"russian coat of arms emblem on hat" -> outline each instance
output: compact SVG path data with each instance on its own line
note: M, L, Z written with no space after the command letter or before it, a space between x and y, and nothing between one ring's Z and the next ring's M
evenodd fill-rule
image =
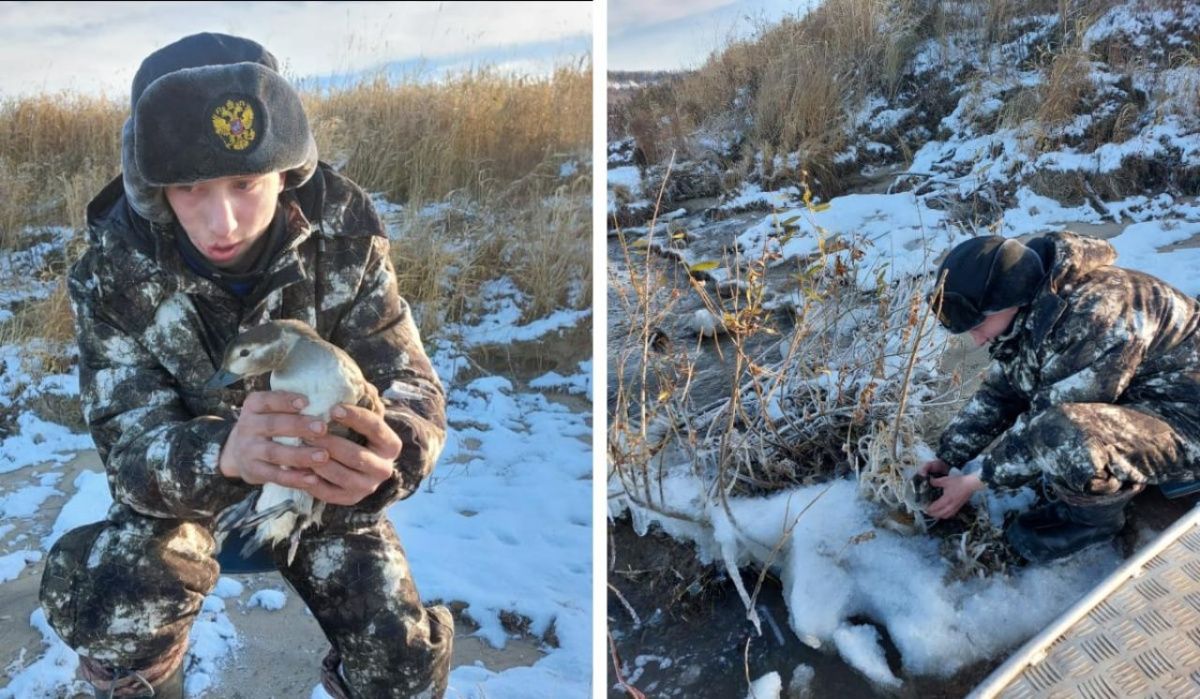
M214 131L228 150L241 151L247 149L255 141L256 135L254 128L255 112L251 105L245 100L228 99L213 110L212 115L212 123Z

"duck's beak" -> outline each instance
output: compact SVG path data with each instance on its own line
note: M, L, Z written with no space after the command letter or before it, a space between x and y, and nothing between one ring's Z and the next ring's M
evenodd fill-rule
M238 375L225 370L218 370L206 383L204 387L207 390L215 390L229 386L243 378Z

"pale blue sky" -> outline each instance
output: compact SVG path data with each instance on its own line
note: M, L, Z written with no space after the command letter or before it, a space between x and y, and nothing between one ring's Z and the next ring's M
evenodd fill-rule
M699 67L712 51L724 45L730 36L746 36L764 22L773 23L785 16L803 13L818 0L800 0L608 0L608 70L673 70Z
M66 89L124 97L141 60L152 51L186 35L204 31L230 33L258 40L278 57L290 78L318 78L394 66L408 73L422 67L422 75L435 76L444 71L484 64L518 72L545 73L555 65L591 53L592 6L585 2L423 2L399 3L265 2L84 2L80 3L0 2L0 96Z

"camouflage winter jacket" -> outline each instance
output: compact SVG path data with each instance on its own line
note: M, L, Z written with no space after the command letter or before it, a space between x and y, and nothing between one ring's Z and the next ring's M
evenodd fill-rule
M1010 330L990 347L993 361L978 391L951 422L940 439L937 455L953 467L963 465L1011 427L1016 432L1047 407L1071 403L1121 404L1161 417L1192 443L1200 443L1200 303L1154 276L1113 266L1117 254L1109 243L1068 233L1054 233L1030 242L1049 263L1049 271L1033 301L1018 313ZM1007 472L985 457L981 477L987 484L1014 487L1036 474L1036 468ZM1186 456L1194 461L1199 456L1194 448Z
M136 214L127 203L119 176L88 205L89 247L69 272L69 291L76 319L83 412L105 467L117 508L127 506L147 516L204 520L246 495L253 486L223 477L218 470L218 458L247 391L268 389L266 376L256 377L233 389L213 392L202 387L220 365L225 344L241 331L271 319L299 319L316 328L322 337L346 350L382 394L397 381L424 398L387 400L386 420L404 442L393 476L353 509L377 513L393 500L408 496L433 467L445 440L444 393L422 345L407 304L398 294L386 236L371 203L356 185L322 164L307 185L281 196L287 222L287 241L265 271L266 278L251 295L242 300L195 273L181 260L171 227L153 224Z

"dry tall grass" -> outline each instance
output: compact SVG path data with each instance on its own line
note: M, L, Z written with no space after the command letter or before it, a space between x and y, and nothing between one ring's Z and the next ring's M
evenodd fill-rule
M369 192L382 192L389 201L405 204L404 246L397 246L397 267L402 289L415 302L453 308L464 303L482 281L509 274L531 298L531 316L572 302L578 306L590 303L590 173L561 178L559 168L565 162L575 160L580 171L589 171L591 144L591 66L585 61L542 77L513 77L485 68L436 82L391 82L380 77L335 90L301 92L323 159L334 163ZM63 225L82 232L86 204L120 169L120 132L129 110L124 103L102 97L60 93L0 101L0 253L23 245L20 233L30 227ZM50 317L45 324L9 321L6 335L59 336L70 323L69 308L56 297L33 305ZM451 196L458 206L488 213L484 221L466 218L456 227L420 221L420 205ZM568 300L570 288L585 286Z
M896 89L904 65L930 13L929 4L911 0L829 0L801 19L790 18L760 29L751 38L735 41L710 57L700 69L633 99L629 107L631 132L648 155L669 153L673 149L686 152L687 145L679 137L697 129L732 117L748 130L744 156L764 152L779 153L804 152L808 158L807 170L817 171L840 149L851 102L872 90L882 90L886 95Z
M528 298L524 320L532 320L558 308L591 306L591 172L563 181L559 177L535 185L535 192L515 192L513 187L490 191L468 208L477 211L464 216L454 212L430 215L417 207L406 208L397 224L402 238L392 247L400 294L416 307L421 334L435 337L445 323L459 321L472 306L483 283L507 275Z
M900 90L919 93L928 86L913 85L904 72L919 43L927 39L975 44L986 61L996 47L1015 41L1034 16L1057 16L1057 31L1037 46L1012 45L989 70L1002 73L1031 64L1051 67L1052 82L1039 91L1033 116L1062 120L1086 98L1085 74L1075 69L1087 58L1080 50L1083 34L1116 0L998 0L942 2L923 0L828 0L808 14L761 27L747 39L731 40L697 69L628 97L616 119L652 162L662 162L673 152L695 156L695 132L743 135L729 164L745 170L745 162L755 163L765 177L786 177L798 182L801 169L813 173L825 188L836 187L838 170L833 157L846 147L850 123L867 96L878 95L890 100ZM1117 41L1104 47L1108 53L1129 51ZM939 96L926 94L922 99L937 101Z
M1054 58L1049 70L1046 83L1042 86L1040 104L1035 117L1038 123L1050 128L1062 126L1070 121L1076 116L1079 105L1087 94L1094 91L1095 87L1091 81L1087 55L1082 51L1073 49L1063 52Z
M95 192L120 170L120 131L127 114L126 106L106 98L66 93L0 101L0 180L5 194L0 197L0 250L11 246L13 235L24 226L67 224L82 227L81 191Z
M383 77L347 88L307 96L306 107L314 123L321 152L332 162L344 163L343 169L353 180L396 201L432 201L460 188L479 198L499 186L525 177L550 156L591 148L591 67L561 67L549 78L510 77L488 70L466 73L442 83L391 84Z

